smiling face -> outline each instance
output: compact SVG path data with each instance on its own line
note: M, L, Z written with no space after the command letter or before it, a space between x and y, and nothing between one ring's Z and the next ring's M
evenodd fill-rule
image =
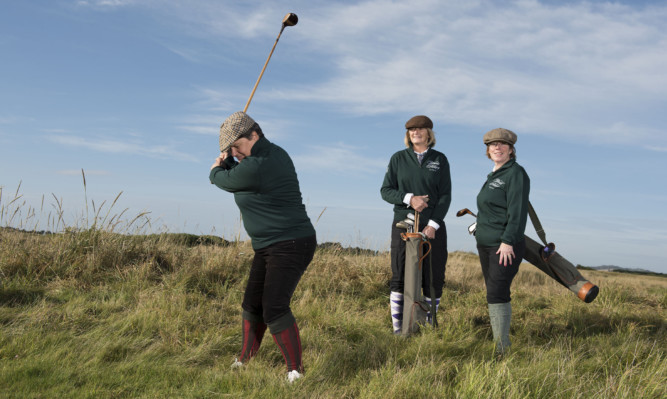
M511 157L513 150L512 146L510 144L500 141L495 141L487 144L487 154L490 159L498 166L505 164Z
M253 131L249 138L242 137L238 139L234 142L230 148L231 154L234 158L235 157L240 163L245 157L250 156L252 147L260 139L257 133Z
M423 148L428 147L429 142L430 138L429 133L427 128L409 128L408 131L409 140L415 148Z

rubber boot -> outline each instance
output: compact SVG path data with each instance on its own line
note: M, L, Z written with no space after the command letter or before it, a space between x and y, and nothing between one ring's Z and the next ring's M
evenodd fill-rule
M488 304L489 313L495 347L495 355L502 356L508 353L511 345L509 336L511 320L511 303L506 303Z

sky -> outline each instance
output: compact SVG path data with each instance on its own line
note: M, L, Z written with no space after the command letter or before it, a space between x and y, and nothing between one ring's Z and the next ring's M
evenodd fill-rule
M390 155L404 148L405 121L421 113L433 119L438 149L449 158L452 177L452 204L445 219L449 251L476 251L474 238L466 232L472 216L456 218L456 210L467 207L476 213L476 197L493 165L485 156L482 135L500 126L517 133L517 160L531 177L530 197L549 239L570 262L587 266L616 265L667 273L667 133L667 5L664 1L442 0L295 1L139 0L0 0L0 12L0 225L53 227L60 214L63 226L87 226L96 212L110 226L128 231L215 234L227 239L246 238L233 196L209 184L209 168L218 154L219 125L232 113L243 109L280 30L285 13L297 13L299 24L285 29L247 112L259 123L268 139L284 148L295 162L305 206L316 228L319 242L334 241L350 246L389 250L392 206L380 198L380 188ZM538 238L529 221L525 234Z

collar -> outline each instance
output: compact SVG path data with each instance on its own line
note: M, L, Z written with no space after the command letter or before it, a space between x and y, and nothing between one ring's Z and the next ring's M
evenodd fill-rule
M255 143L251 149L250 156L255 156L257 155L269 147L271 143L265 138L267 137L261 137Z

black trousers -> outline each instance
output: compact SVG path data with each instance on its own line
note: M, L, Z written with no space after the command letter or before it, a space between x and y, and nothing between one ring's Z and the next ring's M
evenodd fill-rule
M430 240L431 246L431 252L422 262L422 288L424 296L434 298L441 298L444 285L447 259L448 259L446 226L443 224L436 232L435 238ZM392 277L390 281L390 290L396 292L404 292L404 277L405 265L406 243L401 239L400 234L406 230L395 227L395 223L392 223L391 238L391 261ZM433 283L435 295L431 297L430 288L430 277L429 266L432 258ZM420 230L426 226L422 226Z
M261 315L265 323L271 328L271 323L290 313L290 301L300 279L313 257L317 245L315 234L313 236L279 242L260 249L256 250L245 292L242 307L246 311L254 315Z
M499 246L488 247L484 246L477 246L478 251L483 274L487 291L487 303L491 304L502 303L506 303L511 301L510 292L511 283L518 272L520 263L522 262L525 251L525 241L523 240L513 246L515 257L513 261L510 265L506 266L499 264L500 257L497 253Z

